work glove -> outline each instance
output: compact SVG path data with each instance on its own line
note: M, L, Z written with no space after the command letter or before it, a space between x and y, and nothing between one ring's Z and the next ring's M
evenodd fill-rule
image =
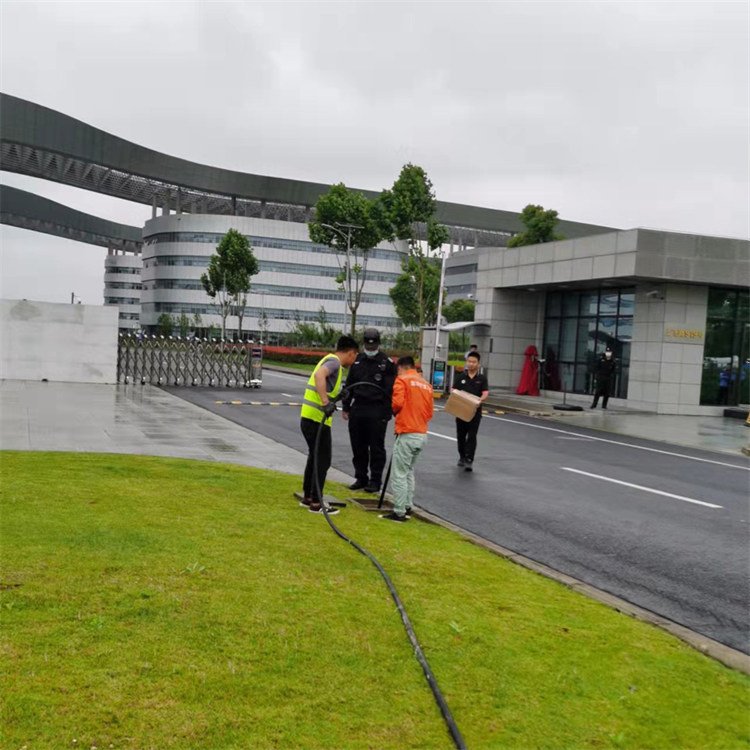
M329 401L323 408L323 412L326 418L331 416L335 413L337 409L337 404L333 401Z

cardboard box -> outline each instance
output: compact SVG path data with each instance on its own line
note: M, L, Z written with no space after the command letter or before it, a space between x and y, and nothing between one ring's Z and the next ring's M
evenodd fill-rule
M445 404L445 411L459 419L468 422L472 420L476 414L480 402L480 398L464 391L457 390L453 390Z

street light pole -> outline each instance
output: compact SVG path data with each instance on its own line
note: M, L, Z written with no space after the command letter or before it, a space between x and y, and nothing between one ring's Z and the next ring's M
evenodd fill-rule
M265 291L262 291L261 294L262 300L260 324L261 324L261 344L264 345L268 342L264 341L267 337L267 324L265 312Z

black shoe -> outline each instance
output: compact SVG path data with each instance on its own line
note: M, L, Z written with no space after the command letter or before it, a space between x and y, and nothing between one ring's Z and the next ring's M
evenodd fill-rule
M465 464L464 468L466 472L473 472L473 460L469 460L467 459L465 463Z
M350 490L356 490L365 489L367 485L366 481L364 482L358 479L352 484L347 488Z
M308 511L312 513L323 515L324 511L323 506L319 504L313 504L308 507ZM339 513L339 508L329 507L327 511L328 515L335 515Z
M592 405L588 408L593 409L597 408L596 407L596 405Z
M607 406L601 406L603 407L601 408L606 410L607 408Z
M379 493L381 488L380 485L370 481L364 489L365 492L370 493Z
M407 518L411 518L412 516L413 509L410 507L406 509L405 514Z
M459 467L464 467L465 465L465 459L462 458L461 457L457 463L458 468Z
M387 514L380 514L379 518L392 521L399 522L405 522L408 520L407 515L398 515L393 511Z

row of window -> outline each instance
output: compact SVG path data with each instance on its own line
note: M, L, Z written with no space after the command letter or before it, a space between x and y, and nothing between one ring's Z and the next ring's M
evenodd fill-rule
M140 317L138 313L131 313L119 312L119 319L124 320L139 321Z
M104 305L121 305L128 304L139 305L142 301L138 298L118 297L104 296Z
M552 292L547 295L546 302L546 317L570 317L598 315L628 315L632 316L634 312L635 294L633 289L614 289L588 290L576 292Z
M130 267L121 267L105 265L105 273L118 274L141 274L141 268L139 267L134 268Z
M253 284L251 288L251 294L258 294L263 293L276 296L292 297L339 301L344 302L344 292L336 290L312 289L301 287L266 284ZM158 279L144 284L144 290L157 290L161 289L172 290L179 290L202 291L203 287L199 280L174 279ZM392 304L389 295L383 294L374 294L362 293L361 302L376 304Z
M104 286L108 289L121 289L138 290L142 289L142 283L118 282L107 282Z
M446 267L445 272L446 277L465 274L470 273L476 273L478 268L478 264L474 263L472 264L467 264L455 266Z
M453 286L449 285L446 285L446 291L448 295L462 295L460 296L476 293L476 284L462 284Z
M633 329L634 290L630 288L548 293L546 303L543 356L546 360L543 369L543 387L552 390L565 390L580 393L592 393L595 382L594 376L597 360L606 347L611 347L619 364L612 396L623 398L627 397L630 353Z
M305 241L246 235L252 247L275 248L320 253L334 253L332 249L327 246ZM197 242L218 245L224 235L220 233L202 232L165 232L152 235L145 239L144 244L149 245L164 243ZM375 248L368 251L368 255L373 258L396 260L401 261L404 257L404 253L394 250Z
M259 260L259 271L299 274L310 276L337 277L341 271L336 267L330 267L273 261ZM152 268L162 266L182 266L207 268L210 258L203 256L173 256L160 256L144 260L144 268ZM373 281L382 281L394 284L399 277L399 274L373 271L368 270L366 278Z
M142 308L142 315L158 313L168 313L174 315L186 314L190 316L197 315L218 315L216 306L187 303L156 303L143 303ZM285 320L299 320L303 322L317 322L320 316L320 312L282 309L251 307L245 307L245 320L251 321L264 313L268 319ZM401 323L398 318L359 315L357 319L358 323L364 326L383 327L400 327ZM345 321L343 313L326 312L327 321L332 324L341 324Z

